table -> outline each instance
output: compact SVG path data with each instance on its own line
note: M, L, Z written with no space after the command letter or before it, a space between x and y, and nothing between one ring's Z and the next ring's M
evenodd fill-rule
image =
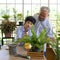
M3 46L1 50L0 51L0 60L29 60L21 57L16 57L12 55L9 55L9 50L6 50L6 46ZM23 50L25 49L21 47L17 47L18 51L17 49L17 53L23 55L27 55L27 51ZM41 59L29 59L32 60L43 60ZM45 60L46 60L46 58L42 59Z

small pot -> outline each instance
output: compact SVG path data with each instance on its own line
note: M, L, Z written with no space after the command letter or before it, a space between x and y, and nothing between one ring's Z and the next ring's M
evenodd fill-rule
M9 47L9 54L12 55L16 55L17 53L17 48L15 44L10 44Z
M19 22L19 25L22 26L23 26L23 22Z
M40 49L37 47L33 47L29 50L32 52L40 52Z

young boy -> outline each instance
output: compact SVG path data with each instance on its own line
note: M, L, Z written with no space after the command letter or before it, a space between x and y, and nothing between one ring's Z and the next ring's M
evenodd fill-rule
M25 18L25 22L24 25L17 28L17 39L22 38L23 38L24 34L25 35L31 36L32 35L31 30L32 25L35 24L36 21L35 18L31 17L33 16L29 16Z

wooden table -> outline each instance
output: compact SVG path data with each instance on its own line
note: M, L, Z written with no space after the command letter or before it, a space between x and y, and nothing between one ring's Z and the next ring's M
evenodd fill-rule
M28 59L27 59L20 57L16 57L12 55L9 55L9 50L6 50L3 46L2 49L0 51L0 60L28 60ZM27 51L26 51L21 47L17 47L17 53L23 55L27 55ZM46 60L45 56L44 59L37 59L39 58L35 59L37 58L33 59L35 58L29 59L31 60Z

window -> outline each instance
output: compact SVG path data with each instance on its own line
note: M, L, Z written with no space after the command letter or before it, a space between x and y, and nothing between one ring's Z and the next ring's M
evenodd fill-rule
M60 21L57 20L60 20L60 0L0 0L0 23L1 25L1 21L4 19L2 19L2 15L6 12L7 13L11 15L10 19L15 21L13 17L13 16L14 15L13 8L16 10L16 14L21 13L24 15L24 18L29 15L33 15L37 13L39 13L40 7L43 6L48 6L50 9L50 14L49 18L54 28L54 30L55 32L57 28L56 25L57 27L57 22L59 22L60 24ZM8 11L9 12L7 12L7 11Z

